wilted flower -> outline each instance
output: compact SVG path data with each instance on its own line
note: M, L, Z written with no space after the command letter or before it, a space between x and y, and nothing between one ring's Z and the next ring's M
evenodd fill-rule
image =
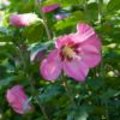
M32 53L31 52L30 59L32 61L40 61L44 59L45 57L45 50L39 51L40 50L36 51Z
M83 23L84 24L78 24L77 27L77 32L75 33L59 37L56 42L55 45L55 49L51 51L47 58L42 61L40 68L41 73L46 80L53 80L57 79L61 72L63 70L66 75L78 81L84 81L87 75L88 75L89 69L94 67L99 64L99 63L101 60L101 55L100 51L101 47L101 43L98 37L93 28L88 25Z
M15 86L8 90L7 91L6 98L8 102L13 109L16 113L23 114L31 110L31 105L30 105L27 97L21 85L15 85Z
M44 13L48 13L53 11L59 8L61 6L58 4L51 4L53 5L43 6L42 9L43 14Z
M20 27L28 26L34 23L39 20L38 16L36 14L32 13L26 13L22 14L14 14L10 16L10 22L13 26Z

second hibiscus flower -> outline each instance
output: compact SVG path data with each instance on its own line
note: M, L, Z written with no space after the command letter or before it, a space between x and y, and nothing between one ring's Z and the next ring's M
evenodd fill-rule
M40 68L41 73L45 80L54 80L58 78L61 73L62 69L66 75L78 81L84 81L87 75L88 75L89 69L94 67L99 64L99 63L101 60L101 43L98 37L93 28L86 24L78 24L77 27L77 32L72 34L65 35L58 38L55 44L55 49L50 52L47 58L42 61Z

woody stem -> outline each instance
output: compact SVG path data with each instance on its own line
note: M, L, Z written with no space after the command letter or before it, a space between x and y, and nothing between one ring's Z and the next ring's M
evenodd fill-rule
M48 27L46 18L44 13L42 12L41 7L41 2L38 0L36 0L36 5L38 6L40 13L41 16L43 20L43 24L45 28L47 35L49 40L53 39L52 38L50 31Z

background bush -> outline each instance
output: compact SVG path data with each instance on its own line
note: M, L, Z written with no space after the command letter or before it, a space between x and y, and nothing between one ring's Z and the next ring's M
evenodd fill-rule
M10 107L6 101L5 96L7 89L11 87L16 84L22 84L24 87L26 92L30 98L36 96L38 97L50 120L120 120L120 6L119 8L120 2L119 0L42 0L42 6L51 4L55 3L59 3L61 7L59 10L49 13L45 14L47 21L48 27L50 31L52 36L51 41L49 41L42 23L37 23L25 28L17 28L10 25L9 21L9 17L13 12L23 13L34 12L42 19L39 9L34 0L10 0L10 5L6 6L1 1L0 6L0 120L45 120L41 110L34 99L30 99L34 107L32 112L25 115L19 115L14 112ZM78 22L85 22L91 24L95 28L101 39L102 43L102 61L100 65L90 71L85 83L79 83L74 81L67 77L66 80L69 85L69 91L75 102L77 107L71 102L69 97L60 79L52 83L44 80L43 79L39 72L40 61L30 62L30 55L35 53L37 50L42 51L46 54L50 50L53 48L53 38L63 34L70 33L75 31L75 27ZM61 11L68 13L68 17L62 20L56 20L54 16L55 14ZM37 91L33 94L29 81L30 81Z

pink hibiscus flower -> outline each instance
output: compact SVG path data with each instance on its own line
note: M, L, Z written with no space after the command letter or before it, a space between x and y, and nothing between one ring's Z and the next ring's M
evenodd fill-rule
M23 27L28 26L32 24L38 20L39 20L39 19L36 14L32 13L26 13L22 14L14 14L10 16L10 23L14 26L19 27Z
M43 14L44 13L48 13L53 11L59 8L61 6L58 4L51 4L53 5L43 6L42 9Z
M31 106L28 102L28 99L21 85L15 85L15 86L8 90L7 91L6 98L8 102L13 109L16 113L23 114L31 110L32 107Z
M84 81L87 75L88 75L89 69L94 67L99 64L99 63L101 60L101 55L100 51L101 47L101 43L98 37L93 28L88 25L83 23L84 24L78 24L77 27L77 32L75 33L59 37L56 42L55 45L55 49L51 51L47 58L42 61L40 68L41 73L45 80L54 80L58 78L62 70L63 70L66 75L78 81Z

